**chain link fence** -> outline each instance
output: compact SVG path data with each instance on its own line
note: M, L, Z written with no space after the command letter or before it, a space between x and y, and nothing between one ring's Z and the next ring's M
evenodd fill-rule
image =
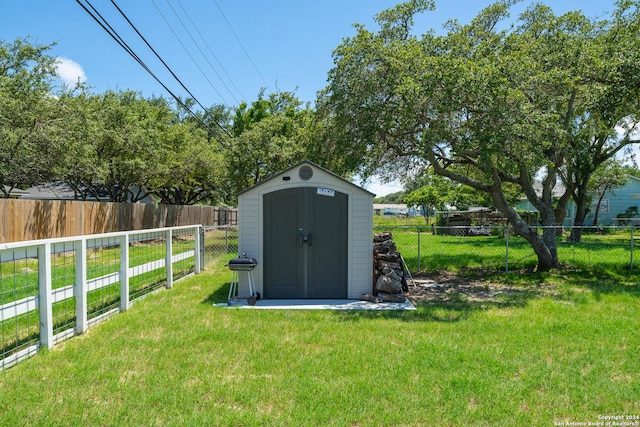
M483 268L496 269L504 271L535 268L537 261L537 257L529 243L521 237L514 234L509 226L457 227L376 226L373 233L392 232L398 250L402 255L409 269L413 273L443 270L456 270L462 268ZM582 269L600 268L617 270L624 269L634 269L634 242L640 233L633 227L616 227L582 228L581 241L572 241L570 237L577 227L557 228L557 240L558 256L560 263ZM537 229L542 234L542 226Z
M203 265L205 269L210 266L222 257L228 258L232 258L238 255L238 226L205 226L201 228L201 246Z
M402 255L408 268L413 273L446 270L457 270L463 268L483 268L506 271L525 269L533 269L537 263L537 257L530 245L525 239L514 234L508 226L467 227L376 226L373 233L391 232L398 250ZM574 228L566 227L557 230L557 243L559 262L581 269L638 270L634 258L634 243L640 236L640 231L632 226L618 227L583 228L580 242L571 241L570 236ZM232 258L238 255L238 226L218 226L216 227L203 227L201 233L204 268L222 257Z

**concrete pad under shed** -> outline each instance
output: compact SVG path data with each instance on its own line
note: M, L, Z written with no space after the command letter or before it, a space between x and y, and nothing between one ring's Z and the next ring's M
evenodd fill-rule
M272 309L327 310L400 310L402 311L415 310L415 306L409 301L402 303L393 303L387 302L377 303L359 300L341 299L262 299L258 301L253 306L249 305L245 299L240 299L236 301L231 301L231 304L225 303L219 303L214 305L222 307L230 307L256 309Z

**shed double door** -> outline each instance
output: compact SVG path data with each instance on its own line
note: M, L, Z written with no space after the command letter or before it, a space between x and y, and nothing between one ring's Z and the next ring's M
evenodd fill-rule
M347 298L348 226L348 196L337 191L314 187L299 187L272 192L263 196L264 256L264 298Z

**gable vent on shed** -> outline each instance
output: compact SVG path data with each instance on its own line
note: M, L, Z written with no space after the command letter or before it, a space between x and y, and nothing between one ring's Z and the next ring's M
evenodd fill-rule
M313 174L313 170L311 167L304 165L306 166L302 166L299 170L299 177L303 180L308 180L312 178Z

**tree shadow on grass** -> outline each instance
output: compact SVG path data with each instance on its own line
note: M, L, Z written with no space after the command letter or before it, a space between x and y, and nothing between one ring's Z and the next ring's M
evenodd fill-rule
M415 278L418 285L410 289L408 296L416 307L415 311L352 311L335 313L343 320L355 321L363 319L395 319L410 322L416 321L433 322L458 322L469 318L475 313L493 309L500 310L510 310L523 308L533 300L543 298L574 303L584 303L590 300L600 300L603 295L627 295L640 298L640 271L624 269L614 270L591 270L587 271L570 268L563 268L551 272L541 273L533 273L525 270L500 273L490 269L470 269L454 273L441 273Z
M555 273L556 280L561 280L568 291L577 289L589 291L595 299L599 299L604 295L628 295L634 297L640 297L640 271L636 270L622 269L617 270L607 269L597 269L588 271L567 269Z
M490 268L479 268L467 269L456 272L441 272L413 277L419 285L411 288L408 296L417 309L409 311L398 310L344 311L337 310L332 313L337 317L346 321L355 321L363 319L396 319L409 322L457 322L467 319L476 313L493 309L500 310L511 310L523 308L533 300L543 298L576 303L581 303L591 299L599 300L603 295L627 295L640 298L640 269L632 270L622 268L615 270L581 270L569 267L545 273L534 273L527 269L506 273ZM227 301L230 281L214 280L211 284L211 293L200 303L209 305Z
M410 291L410 299L417 309L411 311L389 310L351 311L335 313L343 320L354 321L364 319L394 319L409 322L456 322L468 319L475 313L495 309L507 310L524 307L533 299L541 297L545 292L539 289L518 289L502 287L499 289L491 285L482 286L472 285L465 286L453 285L434 285L427 287L428 291L418 293Z
M516 284L521 287L528 287L544 285L557 286L557 293L560 297L565 296L567 290L576 289L592 294L596 298L606 294L613 295L620 295L625 294L635 297L640 297L640 269L630 269L626 267L596 266L585 269L569 266L565 266L550 272L536 273L521 271L515 271L504 274L497 274L489 278L492 282Z

